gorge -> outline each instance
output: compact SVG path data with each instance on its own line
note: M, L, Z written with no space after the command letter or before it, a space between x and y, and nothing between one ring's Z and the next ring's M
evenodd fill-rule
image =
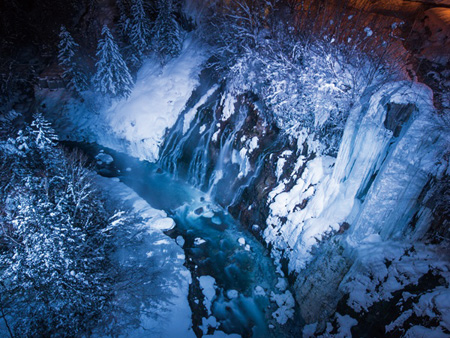
M169 297L160 303L169 308L163 319L146 319L147 313L158 312L158 306L142 305L133 327L107 333L101 327L86 334L161 337L446 337L450 335L449 195L450 115L448 96L450 88L449 55L435 51L443 34L449 31L446 4L387 3L370 5L351 0L337 15L334 1L318 9L308 2L259 1L233 1L208 5L194 1L170 2L176 21L184 33L178 54L159 55L155 48L141 59L128 96L102 96L90 88L77 93L65 86L56 89L34 86L32 99L26 104L9 101L2 116L12 111L20 113L7 123L22 124L38 109L51 124L63 146L84 153L111 200L121 197L144 219L149 235L158 237L138 254L125 252L121 256L151 257L154 250L171 269L159 286L166 284ZM120 5L127 9L128 2L100 1L92 14L119 33ZM12 134L2 140L2 152L13 153L11 144L20 149ZM147 15L157 23L162 12L143 2ZM319 20L306 22L307 14L317 10ZM420 49L416 40L428 35ZM125 291L120 301L129 302ZM7 332L5 325L0 324L0 332ZM417 17L408 23L412 12ZM145 287L153 288L150 280Z

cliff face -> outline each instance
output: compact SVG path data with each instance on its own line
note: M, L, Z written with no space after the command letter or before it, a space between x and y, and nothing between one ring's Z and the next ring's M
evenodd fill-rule
M162 151L163 165L211 194L268 246L281 271L291 276L301 313L307 323L321 322L323 326L327 319L333 316L341 298L350 299L345 311L361 313L362 299L373 297L372 303L364 305L367 312L379 302L386 302L394 292L401 292L430 272L443 277L439 285L444 286L448 283L448 268L435 247L419 244L430 237L429 229L434 220L441 219L441 228L448 226L435 211L436 204L435 183L445 182L448 175L448 146L450 139L448 127L435 111L431 89L423 85L406 81L387 83L378 90L368 89L351 111L345 126L337 157L321 154L316 140L303 134L297 139L282 134L268 119L251 95L234 96L228 92L218 92L197 105L197 112L186 130L186 115L181 114L178 122L169 133ZM421 267L408 272L405 263L405 252L419 246L416 259ZM364 282L360 280L378 268L380 263L386 270L386 275ZM393 270L399 282L394 285L385 285L383 278L390 278ZM354 295L354 284L366 286L365 295ZM388 289L381 295L377 294L379 287ZM398 261L395 270L391 269L391 261ZM391 309L391 315L395 317L397 309ZM386 251L373 251L378 247Z

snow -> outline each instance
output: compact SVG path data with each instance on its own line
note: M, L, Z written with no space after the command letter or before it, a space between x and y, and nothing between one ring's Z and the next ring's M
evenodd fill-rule
M302 332L304 338L309 338L316 337L315 332L317 325L317 323L313 323L311 324L305 325Z
M241 237L238 239L238 244L239 242L240 246L244 246L246 243L245 238Z
M417 303L414 308L414 312L416 316L434 318L438 318L441 324L446 330L450 330L450 288L441 286L436 288L430 292L422 295Z
M201 325L204 334L205 334L209 331L208 330L209 327L216 328L220 325L219 324L214 316L210 316L207 318L202 318L202 327Z
M422 326L416 325L418 326L414 326L407 331L403 337L408 338L448 338L447 334L443 332L441 328L426 328Z
M347 121L337 158L321 155L309 161L299 177L289 191L285 191L287 182L297 175L305 159L298 157L295 170L285 176L289 178L279 184L269 195L268 201L270 210L264 235L266 241L273 244L275 249L271 255L276 255L277 250L285 250L285 255L289 260L289 271L301 271L311 258L311 248L326 235L338 231L344 221L350 224L348 245L356 246L368 239L377 240L378 236L383 241L404 236L406 226L417 209L416 201L431 174L439 177L446 169L446 163L440 166L436 165L436 159L442 159L450 141L450 135L434 111L432 94L429 88L421 84L409 82L394 82L385 85L368 99L353 108ZM392 131L386 128L384 123L387 118L386 103L395 104L412 104L416 107L407 123L403 123L399 137L394 137ZM419 222L412 235L419 239L425 232L428 222ZM302 142L298 142L299 151L303 150ZM302 134L305 141L311 138Z
M100 163L104 163L108 165L112 163L114 160L112 156L108 154L102 152L95 156L95 157Z
M165 217L167 218L161 218L152 223L152 226L153 228L165 231L166 230L170 230L174 228L176 224L175 225L175 221L171 218Z
M237 298L239 294L238 291L234 290L228 290L227 293L227 297L231 299Z
M284 166L287 160L292 154L293 152L290 150L285 150L279 157L277 163L275 174L277 178L277 181L279 181L281 176L282 175L284 170ZM298 168L296 164L296 170L294 171L298 171Z
M240 151L238 151L234 149L232 151L232 163L237 164L238 164L240 169L239 179L248 175L251 169L251 167L249 159L247 155L248 151L247 147L243 147Z
M216 294L216 290L215 281L214 277L210 276L201 276L197 279L199 279L200 286L205 297L204 302L204 304L207 310L209 317L211 314L211 306Z
M276 177L278 182L280 178L283 173L284 166L286 162L286 159L282 157L280 157L277 162L277 165L275 173Z
M356 255L357 259L341 284L342 291L349 294L347 304L357 312L366 311L376 302L391 299L394 292L401 290L407 285L416 284L422 276L431 271L438 272L448 283L450 279L450 268L445 256L438 247L417 243L413 247L407 243L388 241L374 243L370 243L360 246ZM450 318L448 314L450 309L450 292L449 288L440 286L423 294L413 306L413 311L417 317L435 317L439 319L442 327L450 327ZM402 324L413 312L405 312L385 328L389 331ZM406 292L402 294L404 300L414 296Z
M198 246L199 245L204 244L202 243L206 243L206 241L204 239L200 238L195 238L194 243L194 245Z
M366 27L364 28L364 32L365 32L367 37L369 37L373 35L373 31L368 27Z
M223 105L223 109L221 117L221 120L224 121L228 120L234 112L235 107L236 99L231 93L228 93L222 97L222 101L224 101Z
M271 301L276 302L279 308L271 316L276 319L278 323L282 325L286 323L289 319L293 318L294 313L295 301L290 291L286 291L285 293L281 294L275 294L273 291L271 294Z
M346 338L352 338L351 329L354 326L358 324L358 321L348 315L343 316L336 312L331 321L326 323L325 330L322 334L316 334L318 322L313 323L303 326L303 338L311 338L313 337L318 338L327 338L331 337Z
M257 285L254 290L254 295L257 296L265 296L266 294L265 290L261 286Z
M280 278L279 276L277 284L275 286L278 290L283 291L285 291L287 289L288 283L286 279L287 278Z
M254 150L258 148L258 141L259 141L257 136L254 136L253 138L247 141L247 145L249 154L251 154Z
M300 178L298 178L295 185L290 191L284 192L284 183L282 183L268 196L274 200L269 204L270 211L270 215L267 220L268 227L265 229L264 234L266 241L275 243L278 248L284 248L286 244L297 249L296 256L290 261L291 267L295 264L296 268L302 265L301 259L304 259L307 252L316 242L316 238L330 229L330 223L317 217L324 208L324 203L323 199L328 198L325 194L324 186L329 179L335 159L330 157L318 157L308 163L306 168ZM310 199L314 197L303 210L297 207ZM279 219L287 217L287 221L283 224ZM299 234L303 231L303 236L300 243ZM324 181L323 185L318 184ZM311 203L311 207L307 206ZM295 244L299 241L298 245Z
M185 242L184 238L181 236L177 236L176 241L177 244L181 247L183 247Z
M412 310L408 310L403 313L394 321L385 327L386 332L390 332L395 330L396 328L401 327L404 323L404 322L410 318L413 313L413 311Z
M218 137L220 133L220 129L218 129L213 135L211 138L212 142L216 143L218 141Z
M162 69L156 60L147 60L138 73L136 83L129 98L117 102L104 112L109 126L116 137L127 141L130 155L151 161L157 161L159 149L166 131L174 125L196 86L198 85L198 75L200 71L200 67L205 60L206 54L204 48L197 42L192 39L187 39L182 53L179 57L172 60Z
M154 57L145 61L138 73L136 82L130 96L126 98L108 101L96 94L84 92L84 103L69 97L64 90L51 91L47 90L41 90L37 93L37 97L46 107L46 117L52 121L61 139L96 142L104 146L119 151L125 152L132 156L153 162L158 159L159 148L163 140L166 130L172 127L185 108L188 100L199 83L199 75L208 56L208 49L192 36L188 36L185 41L183 49L179 57L172 59L162 69L158 59Z
M352 337L351 330L352 327L358 324L357 320L353 318L348 315L341 316L339 313L336 313L336 317L337 323L339 326L337 337L345 337L350 338Z
M123 183L115 182L108 178L97 176L96 181L108 195L113 200L120 202L125 201L126 204L132 206L135 212L144 219L144 224L149 235L155 238L153 244L154 244L146 254L148 258L153 257L156 251L164 253L162 255L168 259L161 264L172 264L175 275L164 276L171 293L170 304L168 309L160 312L157 304L150 309L145 309L140 319L141 320L140 327L129 332L127 336L139 338L147 335L152 331L152 337L159 338L177 338L181 337L192 338L196 338L191 326L191 311L188 301L188 290L191 279L190 273L183 265L185 260L183 250L169 237L164 234L160 228L161 222L168 223L166 212L154 209L131 189ZM154 314L159 311L160 317L155 317Z

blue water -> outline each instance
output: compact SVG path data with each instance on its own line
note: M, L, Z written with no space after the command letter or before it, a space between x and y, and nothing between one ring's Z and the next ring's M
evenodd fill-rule
M165 210L175 221L177 226L172 235L176 237L181 235L184 239L183 247L187 259L193 260L189 266L194 278L205 275L214 277L217 286L216 297L211 308L212 314L220 324L220 330L230 333L238 333L244 336L263 337L273 336L268 328L271 315L271 311L275 310L269 300L270 290L274 289L277 279L272 260L268 257L266 249L232 217L226 210L214 203L208 195L163 171L155 165L147 163L121 175L121 180L130 186L153 207ZM255 295L255 289L258 285L267 291L265 295ZM238 297L230 299L227 295L228 290L234 290L238 291ZM240 238L245 239L245 244L238 243ZM201 244L196 244L196 240L201 239ZM200 294L202 290L197 290L196 294Z
M154 164L134 159L108 149L106 151L114 157L114 164L107 168L101 168L100 172L105 175L118 177L134 190L154 208L165 210L176 222L176 228L167 234L175 238L182 235L184 241L183 247L186 257L186 266L190 269L193 279L203 276L212 276L216 282L216 294L211 306L211 313L219 323L218 329L227 333L237 333L245 337L283 337L276 322L272 318L272 313L277 307L269 300L271 291L275 289L277 278L274 265L267 253L267 249L246 230L224 209L215 203L209 195L164 171ZM190 302L197 301L201 305L203 298L199 283L194 282L190 289ZM93 144L74 144L78 148L82 148L92 159L101 148ZM197 324L197 333L201 331L201 317L207 317L205 309L197 317L193 306L194 327ZM237 296L229 297L229 290L237 290ZM255 287L264 288L265 294L255 292ZM274 329L269 329L269 324L275 325Z

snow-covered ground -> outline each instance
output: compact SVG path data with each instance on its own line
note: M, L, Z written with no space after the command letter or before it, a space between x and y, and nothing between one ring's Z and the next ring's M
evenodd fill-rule
M104 112L108 124L115 136L128 142L131 155L154 162L158 158L159 148L163 140L164 135L167 129L172 127L185 106L193 91L198 84L198 75L201 70L201 66L206 59L207 55L204 48L198 42L188 39L185 44L182 54L177 58L172 60L163 68L152 60L147 61L139 71L136 83L130 97L116 103Z
M183 249L173 240L161 231L173 226L174 221L168 217L164 211L154 209L130 188L117 180L98 176L97 182L111 199L122 202L131 207L138 215L144 219L144 224L151 244L145 256L150 257L157 255L164 258L163 265L172 264L171 268L165 270L172 271L172 275L164 276L171 295L167 301L169 306L160 308L156 306L153 308L141 310L140 324L139 328L127 333L128 337L159 337L163 338L196 337L191 327L191 310L188 303L188 290L191 279L190 272L183 266L185 259ZM148 289L162 286L149 284ZM159 316L155 320L155 314Z
M151 58L146 61L138 72L136 81L130 97L106 102L97 95L87 93L84 102L67 97L67 93L63 90L50 91L42 89L37 95L44 106L47 118L51 120L59 134L61 139L96 142L102 145L152 162L158 159L159 148L162 142L166 131L173 126L184 109L192 93L199 83L199 75L208 56L208 49L194 38L188 37L185 41L181 55L170 61L162 68L157 58Z

